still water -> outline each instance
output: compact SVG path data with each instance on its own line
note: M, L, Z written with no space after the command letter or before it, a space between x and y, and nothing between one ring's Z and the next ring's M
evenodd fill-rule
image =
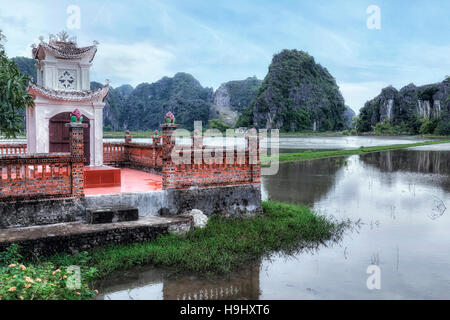
M339 219L349 218L359 222L357 227L348 231L339 243L329 243L312 252L302 252L290 257L274 255L227 277L202 279L192 275L173 276L169 271L150 267L118 273L98 284L101 292L100 299L312 299L450 299L450 152L447 144L440 149L436 147L376 153L364 155L282 164L277 175L264 177L262 184L263 199L309 204L319 213ZM381 271L381 288L373 290L367 288L366 281L370 275L366 273L369 265L378 265Z
M366 147L386 145L415 143L425 141L425 140L410 136L344 136L340 137L303 136L299 137L279 137L278 143L281 153L296 152L306 150L330 150L353 149L361 147L361 146ZM233 141L232 139L228 140L224 138L209 138L205 137L203 141L204 145L223 145ZM133 142L140 143L152 143L152 138L133 138ZM192 142L190 138L179 138L176 143L188 144ZM123 142L124 139L112 138L110 139L104 139L105 142ZM245 139L239 138L234 139L234 144L238 145L243 144L244 140ZM276 141L269 138L268 141L268 146L273 146Z

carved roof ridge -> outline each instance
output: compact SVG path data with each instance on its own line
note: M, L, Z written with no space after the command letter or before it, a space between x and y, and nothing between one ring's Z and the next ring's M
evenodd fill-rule
M98 98L102 98L102 102L105 99L109 89L109 84L107 84L102 87L95 90L68 91L64 90L58 90L46 88L41 86L34 83L29 84L28 92L31 94L43 96L49 99L53 100L76 101L87 101L92 100Z
M90 62L93 60L97 51L97 44L89 46L83 47L77 47L76 44L69 42L59 42L47 43L43 41L36 47L32 51L34 59L39 59L38 55L41 48L50 53L56 57L64 59L80 59L87 55L91 55L89 61Z

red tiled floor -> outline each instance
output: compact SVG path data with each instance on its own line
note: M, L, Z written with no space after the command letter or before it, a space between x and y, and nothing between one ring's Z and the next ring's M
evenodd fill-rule
M115 193L132 192L137 192L152 191L162 189L162 177L158 175L137 170L125 168L121 168L121 187L111 187L85 188L85 195L111 194Z

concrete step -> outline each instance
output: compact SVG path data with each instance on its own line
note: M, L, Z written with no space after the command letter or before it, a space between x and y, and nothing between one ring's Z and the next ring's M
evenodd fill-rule
M134 207L118 206L112 207L88 208L86 210L86 222L89 224L95 224L110 223L130 221L134 221L138 220L139 216L138 209Z
M190 218L182 217L165 217L153 216L151 217L140 217L138 221L133 221L98 224L89 224L82 222L72 222L49 225L8 229L0 229L0 252L9 247L13 243L19 244L21 248L21 253L27 256L33 255L38 256L42 255L46 256L58 253L75 253L101 246L112 244L122 244L149 241L156 238L159 234L176 233L182 233L191 229L191 222Z

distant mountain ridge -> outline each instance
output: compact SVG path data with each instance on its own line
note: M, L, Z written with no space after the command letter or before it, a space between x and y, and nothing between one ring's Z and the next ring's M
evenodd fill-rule
M311 130L339 130L349 126L352 117L347 109L334 79L327 70L314 62L314 58L301 51L293 50L284 50L275 56L269 68L269 72L264 81L255 77L223 83L214 93L212 88L203 87L191 74L179 72L172 77L165 77L153 83L142 83L134 88L129 85L123 85L116 88L110 87L104 110L104 130L154 130L158 128L166 112L171 110L176 118L176 122L186 129L192 130L194 120L201 120L204 126L208 126L208 120L217 119L229 126L250 126L279 128L286 131ZM22 72L36 78L35 60L17 56L14 60ZM97 82L91 82L91 89L99 88L101 84ZM268 105L268 110L262 110Z

